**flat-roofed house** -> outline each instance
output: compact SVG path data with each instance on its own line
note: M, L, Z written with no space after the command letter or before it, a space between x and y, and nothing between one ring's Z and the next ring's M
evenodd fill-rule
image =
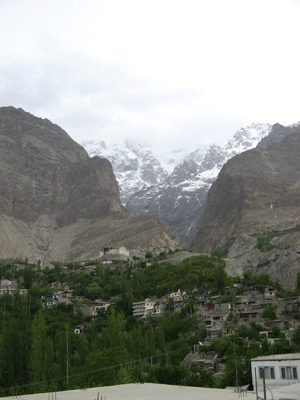
M253 385L255 389L256 383L259 391L263 390L263 378L265 378L265 383L267 388L272 389L276 387L286 386L292 384L300 382L299 378L300 374L300 353L292 353L288 354L283 354L263 356L258 357L251 360L251 365Z

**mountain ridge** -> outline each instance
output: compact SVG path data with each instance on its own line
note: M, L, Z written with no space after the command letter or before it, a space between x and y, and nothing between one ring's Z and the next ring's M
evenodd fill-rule
M180 242L163 221L156 215L131 215L120 203L118 186L110 162L105 159L97 157L90 158L84 148L78 144L62 129L48 120L38 118L22 110L3 106L0 110L0 251L2 258L15 257L29 257L33 256L50 259L70 260L96 258L101 248L109 244L117 247L121 245L130 248L159 248L163 249L180 247Z
M213 183L208 194L207 200L191 245L192 251L209 252L219 247L225 251L228 258L227 265L234 263L239 265L242 270L251 269L259 273L265 273L282 282L289 288L294 288L296 277L300 267L300 206L299 199L300 177L300 126L286 127L276 123L268 137L255 148L242 153L229 160L221 170L217 180Z
M223 146L213 144L209 148L203 147L197 149L190 153L178 152L178 163L170 174L165 172L156 178L157 182L151 184L137 183L139 178L135 178L136 186L129 185L130 179L119 179L120 190L123 194L123 203L130 212L157 212L162 219L166 221L171 228L180 238L184 246L188 247L198 221L195 215L199 215L205 202L207 193L211 185L215 180L220 170L227 160L240 153L256 146L262 138L268 135L271 130L271 125L251 123L237 131ZM116 177L122 176L122 170L118 170L121 164L113 161L114 155L98 152L99 156L105 156L110 159L115 167ZM82 143L90 155L95 154L95 141L92 148ZM135 167L128 161L127 166L132 172ZM174 166L174 150L169 156ZM151 150L147 147L147 153L152 155ZM141 158L136 163L143 163ZM160 166L163 164L156 159ZM118 152L120 159L122 155ZM169 159L165 155L165 160ZM144 163L145 168L148 163Z

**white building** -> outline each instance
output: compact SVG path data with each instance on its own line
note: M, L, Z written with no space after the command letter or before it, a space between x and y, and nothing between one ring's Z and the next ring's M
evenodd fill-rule
M0 296L2 296L6 294L13 295L14 295L17 293L18 293L25 296L27 293L27 289L24 289L18 288L17 282L15 281L11 281L7 279L4 279L0 280Z
M157 313L156 308L156 302L149 299L145 299L144 301L139 302L135 302L132 304L133 312L133 316L135 316L139 318L144 318L148 315L153 315L160 312L159 307L158 310L159 310Z
M262 356L251 360L252 379L254 388L254 391L257 383L258 392L263 390L263 376L264 374L266 387L271 390L280 387L300 382L299 378L300 374L300 353L292 353L290 354L285 354Z
M118 248L104 248L104 249L100 251L99 256L100 258L105 257L115 257L119 258L120 257L123 259L129 259L130 255L129 254L129 250L128 250L124 247L120 247Z
M182 302L183 300L183 296L180 290L179 288L177 292L174 292L170 293L169 297L175 301L173 302Z

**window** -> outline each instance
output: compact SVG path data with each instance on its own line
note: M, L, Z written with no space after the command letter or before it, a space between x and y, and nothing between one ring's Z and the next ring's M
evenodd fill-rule
M264 379L262 378L265 377L265 379L275 379L275 374L274 367L260 367L259 370L259 375L260 379Z
M294 379L298 379L297 368L295 367L293 367L293 377Z
M281 367L281 379L293 380L297 380L298 378L297 367L292 367L288 366L290 367Z

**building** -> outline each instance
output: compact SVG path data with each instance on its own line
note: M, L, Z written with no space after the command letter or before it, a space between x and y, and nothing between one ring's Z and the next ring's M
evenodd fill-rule
M133 312L133 316L135 316L139 318L144 318L148 315L154 315L157 311L156 312L157 308L159 310L158 313L160 312L160 309L156 307L156 302L149 299L145 299L144 301L139 302L135 302L132 304Z
M18 288L17 282L13 280L13 281L7 279L4 279L0 280L0 296L2 296L6 294L13 295L17 294L18 293L21 295L26 295L27 293L27 289L24 289Z
M107 247L100 251L99 256L101 258L114 258L124 260L126 260L130 258L129 249L128 251L125 247L113 248L109 248Z
M175 303L182 302L183 300L183 295L180 290L179 288L177 292L173 292L169 294L170 299L173 299Z
M289 354L285 354L262 356L252 359L251 364L252 378L254 389L257 383L258 392L263 390L263 378L265 378L266 387L271 390L280 387L300 382L299 378L300 374L300 353L293 353Z

